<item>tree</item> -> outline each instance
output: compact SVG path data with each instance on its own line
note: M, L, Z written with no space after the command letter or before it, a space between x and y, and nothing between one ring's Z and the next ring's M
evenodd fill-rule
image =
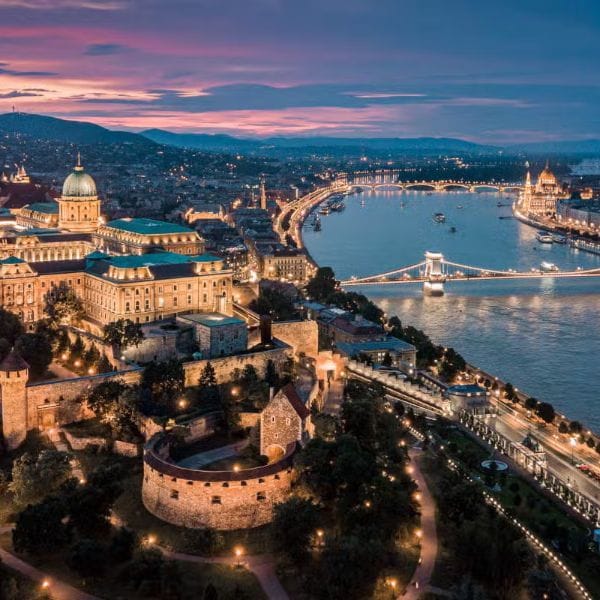
M554 420L556 415L552 404L545 402L540 402L536 408L536 412L539 417L547 423L552 423Z
M288 556L294 563L301 563L305 561L308 555L310 540L314 534L319 520L319 509L311 500L293 496L285 502L275 505L273 525L274 538L281 552Z
M525 401L524 405L526 409L530 410L534 410L537 408L538 404L538 400L532 397L528 397Z
M173 414L176 410L176 401L183 392L185 376L182 364L178 359L173 358L166 361L160 362L153 361L146 365L142 378L142 387L149 391L153 402L158 405L169 414Z
M119 380L109 380L101 383L92 389L87 395L85 400L89 409L99 418L105 422L110 422L114 416L115 411L120 397L129 387Z
M23 334L24 328L19 318L14 314L0 307L0 337L7 341L9 349L13 346L17 338Z
M105 343L122 348L133 346L137 347L144 340L144 336L140 323L135 323L129 319L120 319L112 323L107 324L104 329L103 339Z
M211 363L209 361L202 371L199 382L200 387L199 394L199 400L205 405L207 404L212 405L219 402L220 397L215 370Z
M90 577L99 576L104 573L106 566L106 546L93 539L83 538L76 542L73 546L67 559L67 564L82 577Z
M88 350L84 353L83 358L84 363L89 367L96 365L100 358L100 353L94 344L91 344Z
M574 434L578 434L582 432L583 431L583 427L580 422L576 421L571 421L569 424L569 432Z
M82 358L85 350L85 346L81 337L78 333L71 347L70 357L71 361L74 361Z
M29 505L18 515L13 533L13 546L18 553L43 554L52 552L62 547L69 540L69 531L63 520L66 516L65 504L56 498L51 497L38 504Z
M588 436L587 443L586 441L588 447L594 450L596 443L593 437L591 435L589 438Z
M385 367L391 367L392 365L392 358L389 352L386 352L384 356L381 364Z
M559 432L559 433L564 434L568 433L569 429L565 421L561 421L558 428Z
M219 600L218 592L212 583L209 583L206 587L204 591L203 598L203 600Z
M261 288L259 297L250 303L249 308L260 315L264 315L271 316L274 320L283 321L290 320L299 317L295 307L293 299L288 295L276 289L270 288Z
M279 376L277 370L273 361L270 358L267 362L266 367L265 380L269 387L277 389L279 385Z
M306 289L308 296L316 301L320 302L327 301L333 295L337 288L337 284L333 270L329 267L319 267L313 278L307 284Z
M16 353L20 355L28 364L30 373L34 377L39 377L43 375L52 361L52 346L47 336L37 333L25 333L16 340L14 348Z
M120 527L116 532L111 540L108 550L108 554L113 562L118 563L122 563L131 559L138 540L135 532L127 527Z
M510 401L512 401L515 399L516 395L514 388L514 387L511 383L507 382L505 385L504 390L505 397Z
M56 325L66 325L77 324L85 314L83 304L81 300L70 286L64 281L59 284L52 287L45 297L45 312L52 323Z
M99 373L106 373L112 371L112 366L106 355L106 354L103 353L100 358L98 362L97 368Z
M23 506L32 503L38 502L48 495L57 490L71 475L70 454L53 450L43 450L36 459L26 452L14 461L12 471L12 480L9 486L16 503Z

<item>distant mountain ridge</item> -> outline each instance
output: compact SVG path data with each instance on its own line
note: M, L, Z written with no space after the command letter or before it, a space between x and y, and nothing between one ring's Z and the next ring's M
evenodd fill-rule
M13 133L18 133L42 139L53 140L78 144L111 143L125 143L146 146L155 145L150 139L135 133L110 130L92 123L81 121L74 121L27 113L14 112L0 115L0 133L6 134Z
M497 147L483 145L455 138L435 138L431 137L413 138L347 138L316 136L312 137L271 137L258 139L238 138L225 134L197 134L175 133L159 129L150 129L139 133L158 143L174 145L184 147L208 150L212 149L229 150L233 148L257 151L261 149L284 148L347 148L371 150L420 151L459 151L480 152L499 151Z
M546 155L554 154L600 156L600 139L558 141L514 144L502 146L486 145L455 138L420 137L416 138L351 138L318 136L302 137L240 138L225 134L189 133L177 133L159 129L150 129L136 133L112 130L89 122L68 120L35 114L14 112L0 115L0 134L18 133L44 139L77 144L112 143L125 143L145 147L161 144L213 152L249 152L268 155L285 151L316 148L325 149L329 148L341 153L345 149L356 151L379 151L412 152L426 154L461 152L475 154L494 154L500 152L513 154L528 153Z

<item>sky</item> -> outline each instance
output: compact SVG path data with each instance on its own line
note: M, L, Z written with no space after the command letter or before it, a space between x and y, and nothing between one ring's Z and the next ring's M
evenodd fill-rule
M0 113L12 110L90 121L114 129L140 130L154 127L178 132L223 133L245 137L267 136L418 137L456 137L484 143L509 143L600 138L600 0L0 0Z

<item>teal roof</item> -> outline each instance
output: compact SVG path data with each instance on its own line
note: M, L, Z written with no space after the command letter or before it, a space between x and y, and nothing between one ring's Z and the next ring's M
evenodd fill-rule
M110 258L110 255L107 254L96 250L85 256L85 259L95 260L102 259Z
M219 313L197 313L193 314L181 315L179 318L191 321L209 327L216 327L228 325L245 325L246 322L236 317L232 317Z
M5 259L1 260L0 259L0 264L17 264L26 262L22 259L17 257L12 256Z
M59 210L58 203L54 202L37 202L39 203L34 203L26 205L27 209L47 214L58 214Z
M146 218L123 218L108 222L107 227L118 229L129 232L145 235L160 234L183 233L193 233L192 229L178 224Z
M210 254L206 254L191 256L179 254L171 252L156 252L140 255L112 256L105 259L113 265L122 268L135 268L148 266L165 265L182 264L196 262L210 262L222 260L218 257Z

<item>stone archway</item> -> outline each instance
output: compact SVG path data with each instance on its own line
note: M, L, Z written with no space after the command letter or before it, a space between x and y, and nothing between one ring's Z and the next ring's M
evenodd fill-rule
M278 444L271 444L266 448L265 452L269 462L269 464L276 462L284 456L285 452L284 448Z

